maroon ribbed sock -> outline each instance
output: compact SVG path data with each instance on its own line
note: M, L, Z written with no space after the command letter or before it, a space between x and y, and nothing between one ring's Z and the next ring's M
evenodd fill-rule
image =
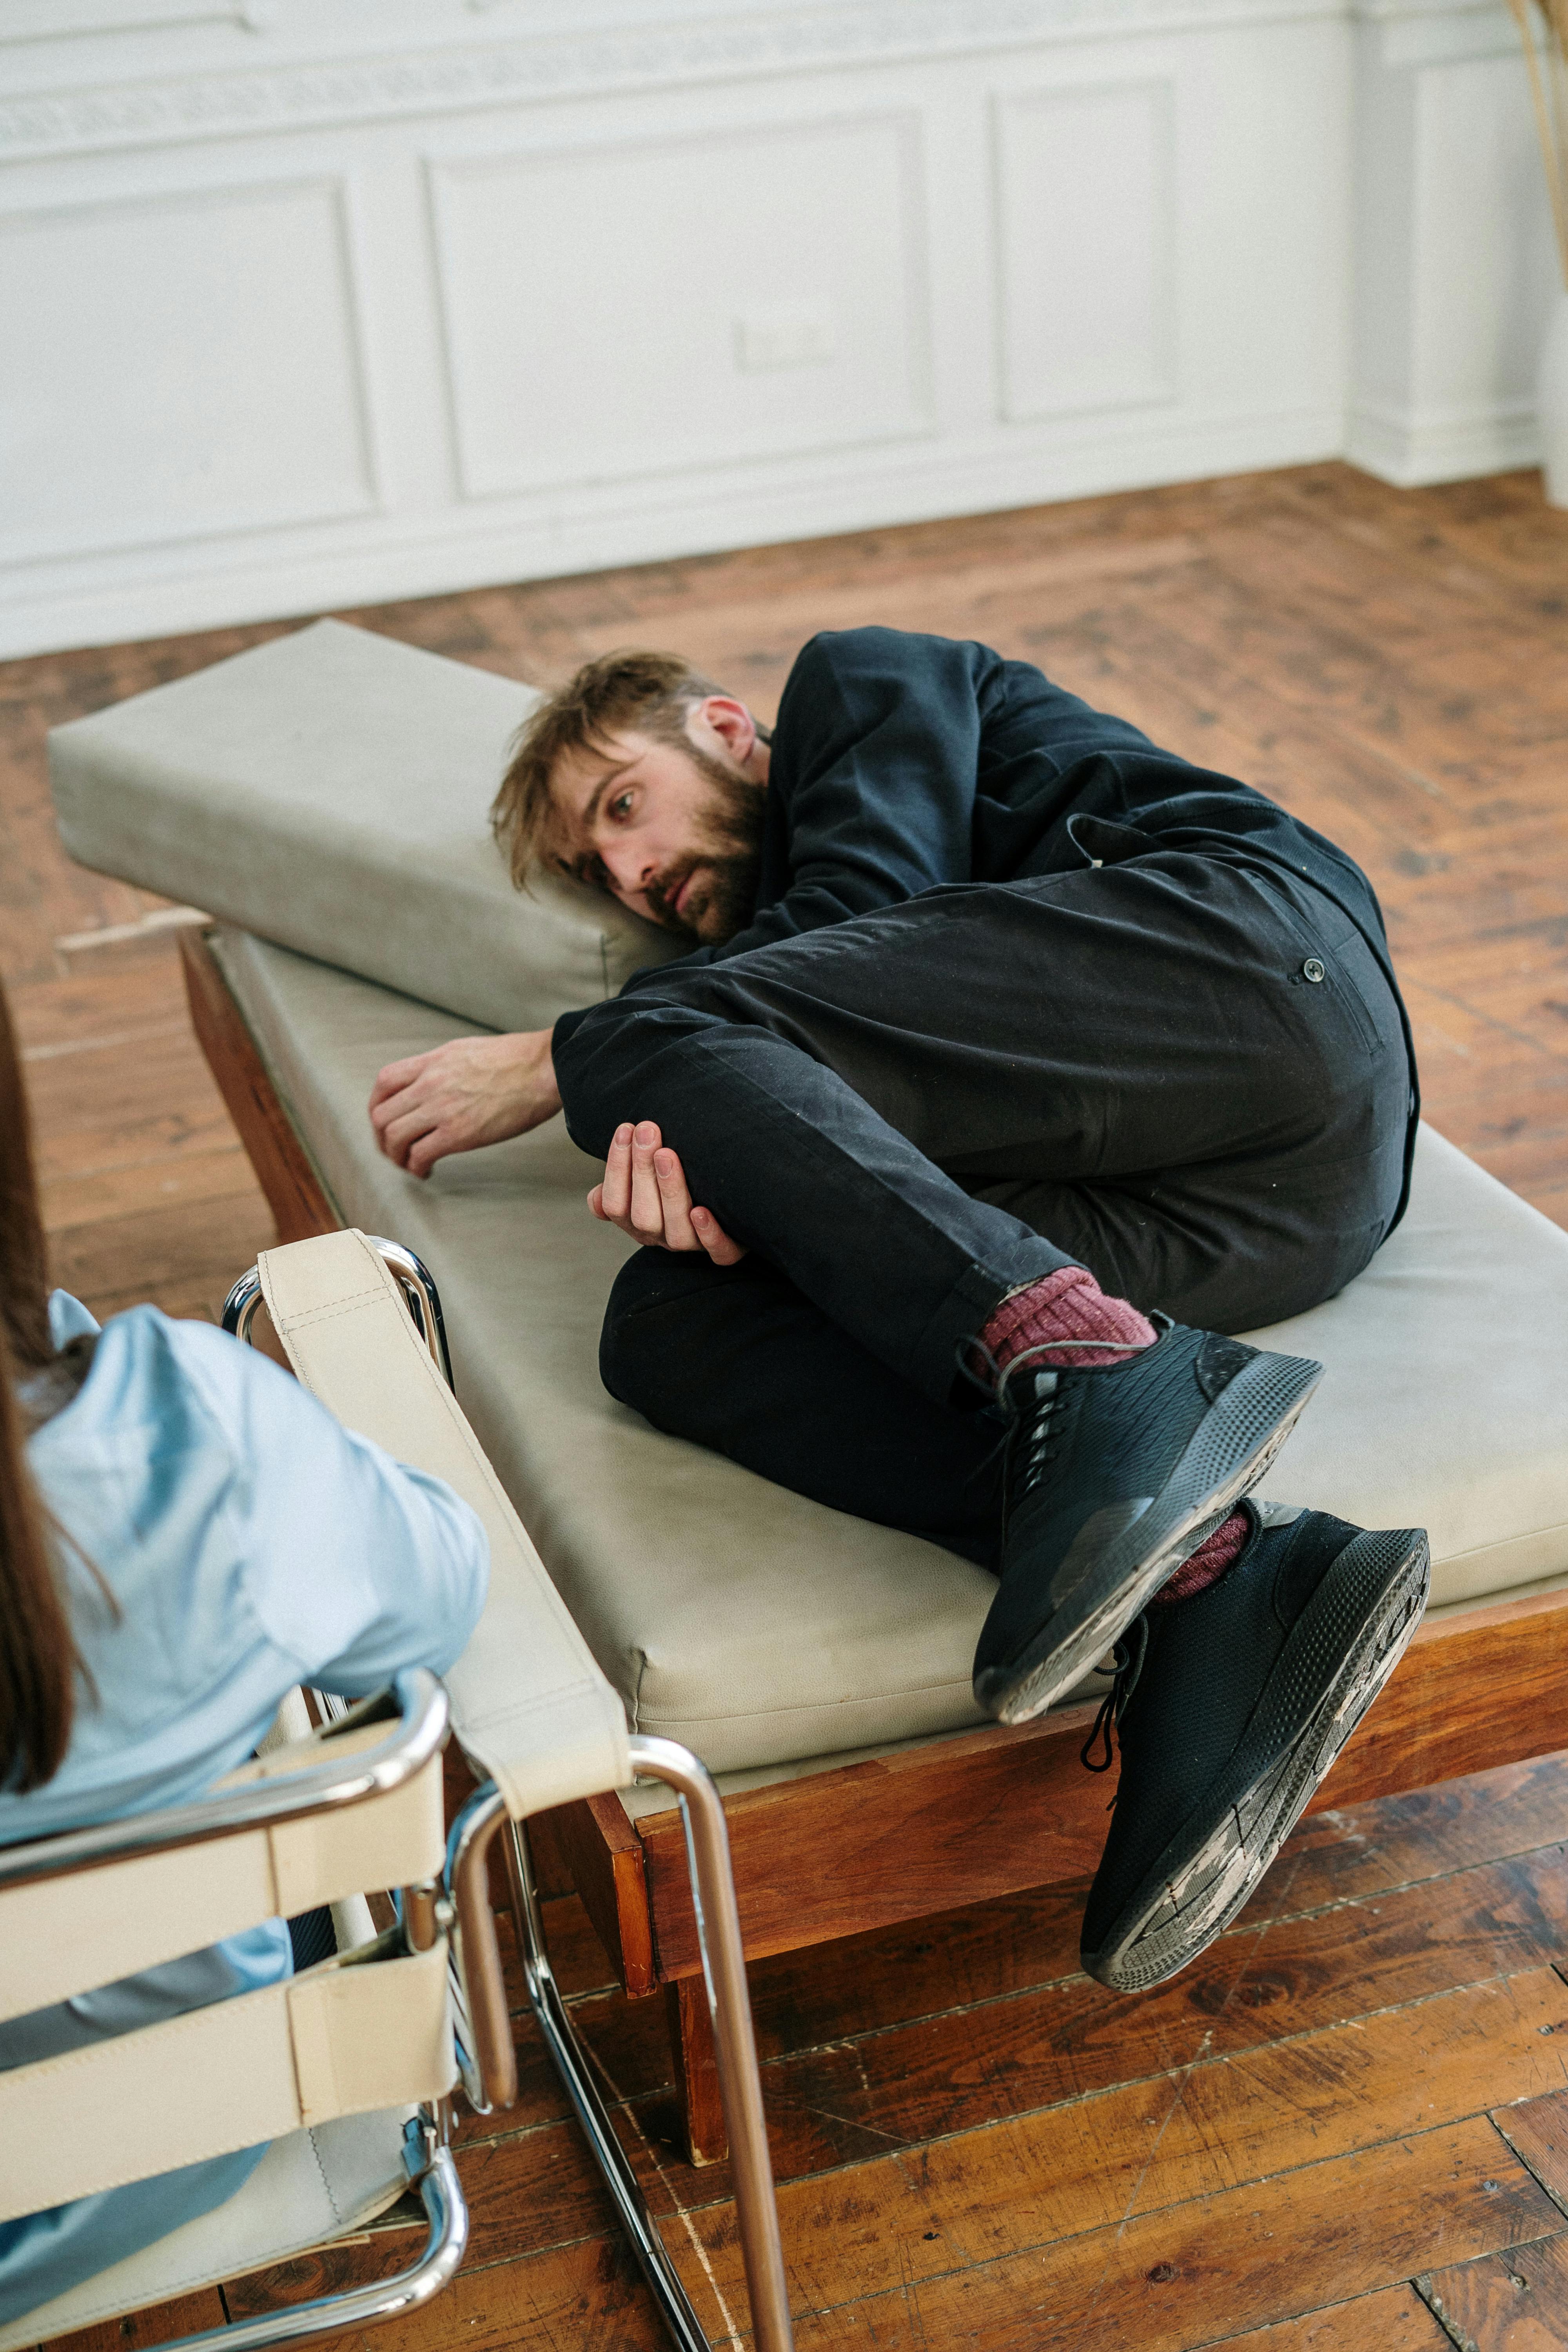
M1192 1597L1215 1583L1234 1563L1246 1543L1252 1527L1247 1513L1238 1507L1194 1550L1154 1597L1152 1606L1172 1603Z
M1024 1351L1050 1341L1107 1341L1125 1344L1129 1354L1154 1342L1154 1328L1130 1302L1105 1295L1087 1269L1068 1265L1004 1298L992 1312L979 1336L1001 1374ZM1053 1347L1048 1357L1040 1359L1040 1369L1068 1369L1111 1365L1125 1359L1108 1347L1067 1345Z

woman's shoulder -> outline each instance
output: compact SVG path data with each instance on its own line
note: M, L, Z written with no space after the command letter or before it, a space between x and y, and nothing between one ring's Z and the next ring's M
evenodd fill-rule
M266 1359L205 1320L172 1318L153 1305L139 1305L110 1317L98 1331L88 1374L72 1402L35 1434L34 1444L46 1454L93 1444L155 1424L166 1446L183 1433L211 1446L244 1444L258 1412L288 1418L309 1403L289 1378ZM58 1293L50 1312L58 1331L74 1307L82 1322L72 1321L73 1331L90 1328L81 1309Z

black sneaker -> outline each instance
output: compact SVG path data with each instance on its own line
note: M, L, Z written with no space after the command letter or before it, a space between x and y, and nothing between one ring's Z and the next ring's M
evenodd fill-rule
M1006 1724L1037 1716L1102 1657L1149 1599L1264 1475L1322 1373L1315 1361L1269 1353L1154 1317L1162 1335L1149 1347L1100 1367L1052 1370L1049 1347L1027 1350L1007 1367L996 1400L1008 1423L1000 1585L976 1646L973 1685L977 1704Z
M1364 1532L1327 1514L1246 1503L1253 1531L1233 1566L1205 1591L1148 1610L1118 1649L1119 1675L1083 1756L1094 1769L1110 1765L1110 1724L1120 1717L1121 1774L1107 1845L1089 1896L1082 1931L1082 1963L1089 1974L1118 1991L1143 1990L1174 1974L1220 1933L1246 1902L1323 1778L1393 1671L1423 1612L1429 1585L1429 1549L1424 1530ZM1093 1762L1093 1748L1103 1733L1106 1762Z

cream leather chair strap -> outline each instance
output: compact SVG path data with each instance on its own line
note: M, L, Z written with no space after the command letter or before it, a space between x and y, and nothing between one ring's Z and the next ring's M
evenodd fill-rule
M275 1916L290 1916L360 1892L439 1876L445 1855L441 1763L437 1755L404 1786L331 1811L17 1886L0 1896L0 2019L16 2017L170 1960ZM377 1745L386 1737L384 1724L348 1733L327 1748L314 1742L272 1752L266 1759L266 1777ZM254 1765L224 1785L260 1776Z
M457 1402L421 1342L389 1271L359 1231L351 1230L274 1249L258 1260L263 1294L274 1325L298 1376L347 1426L374 1440L398 1460L442 1477L472 1506L487 1528L491 1553L489 1592L481 1622L447 1681L456 1731L466 1751L494 1776L514 1817L630 1783L625 1711L576 1628Z
M440 1940L427 1953L349 1968L330 1961L297 1979L9 2073L4 2078L5 2133L0 2137L0 2221L349 2115L437 2098L451 2088L456 2073L448 2006L447 1948Z

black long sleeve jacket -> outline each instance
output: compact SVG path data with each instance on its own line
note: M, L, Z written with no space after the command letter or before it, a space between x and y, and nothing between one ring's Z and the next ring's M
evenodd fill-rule
M1043 877L1159 845L1272 866L1327 895L1361 931L1400 1003L1377 897L1360 866L1328 839L1245 783L1162 751L1131 723L1100 713L1035 669L979 644L874 626L817 635L801 651L786 682L773 740L758 892L752 922L727 940L631 976L626 993L690 964L712 963L904 900L936 887ZM1412 1138L1418 1102L1408 1021L1399 1003L1411 1059Z

